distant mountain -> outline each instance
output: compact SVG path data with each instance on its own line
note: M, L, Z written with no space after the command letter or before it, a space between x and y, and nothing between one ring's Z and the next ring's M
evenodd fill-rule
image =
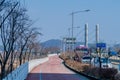
M112 46L115 48L120 48L120 44L116 44Z
M42 46L47 48L50 47L57 47L61 48L62 46L62 41L58 39L53 39L46 41L40 44L42 45ZM84 45L84 42L76 42L75 47L80 45ZM88 46L91 47L95 47L96 45L92 43L89 43Z
M46 41L40 44L42 45L42 46L47 48L50 47L61 47L62 43L61 45L61 40L57 39L53 39Z

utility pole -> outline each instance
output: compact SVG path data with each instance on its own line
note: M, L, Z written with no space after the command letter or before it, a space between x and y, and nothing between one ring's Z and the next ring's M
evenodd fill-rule
M73 33L74 21L74 12L72 12L71 16L72 14L72 39L73 37Z
M71 29L72 33L71 39L72 37L71 49L73 50L74 45L73 38L73 33L74 21L74 12L71 13L72 17L72 31Z

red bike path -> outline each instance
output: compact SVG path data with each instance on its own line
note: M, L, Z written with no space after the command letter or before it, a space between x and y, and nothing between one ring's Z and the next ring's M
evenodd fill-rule
M87 80L89 79L85 78L84 77L77 74L73 72L68 69L62 64L62 60L56 55L57 56L52 56L48 59L50 60L46 62L41 64L36 67L28 74L27 79L28 80Z

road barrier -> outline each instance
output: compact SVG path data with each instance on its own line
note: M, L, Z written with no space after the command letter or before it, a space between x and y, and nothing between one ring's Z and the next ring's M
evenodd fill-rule
M28 71L28 62L27 62L23 64L15 70L13 71L4 78L3 80L23 80L27 77Z
M32 60L23 64L16 69L6 76L3 80L25 80L28 74L28 72L29 74L31 70L40 64L44 63L44 62L48 61L50 56L54 56L57 54L50 54L52 55L47 55L49 56L45 58Z
M48 57L46 58L38 59L32 60L23 64L16 69L6 76L3 80L25 80L28 74L32 69L38 65L47 61L48 61Z

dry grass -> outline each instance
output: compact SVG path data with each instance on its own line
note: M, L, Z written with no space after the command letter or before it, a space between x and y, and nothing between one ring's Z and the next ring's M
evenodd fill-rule
M78 71L84 71L85 67L89 67L89 64L86 64L73 60L74 56L75 58L75 53L73 52L64 52L66 53L62 53L60 56L60 58L62 58L68 66Z
M85 67L89 67L89 64L85 64L72 60L66 60L65 63L70 67L80 72L81 72L85 71Z
M75 53L70 51L69 51L62 53L59 57L63 59L64 61L70 59L72 59L75 55Z
M79 72L82 72L86 74L87 75L93 76L97 78L101 78L103 80L117 80L115 79L114 79L114 75L116 79L117 77L118 79L119 80L118 76L119 78L119 75L116 75L118 71L116 70L118 69L111 68L107 68L103 69L105 68L101 69L97 67L94 67L89 64L82 63L74 60L70 58L71 54L67 53L64 53L59 56L64 60L66 65L75 70Z

